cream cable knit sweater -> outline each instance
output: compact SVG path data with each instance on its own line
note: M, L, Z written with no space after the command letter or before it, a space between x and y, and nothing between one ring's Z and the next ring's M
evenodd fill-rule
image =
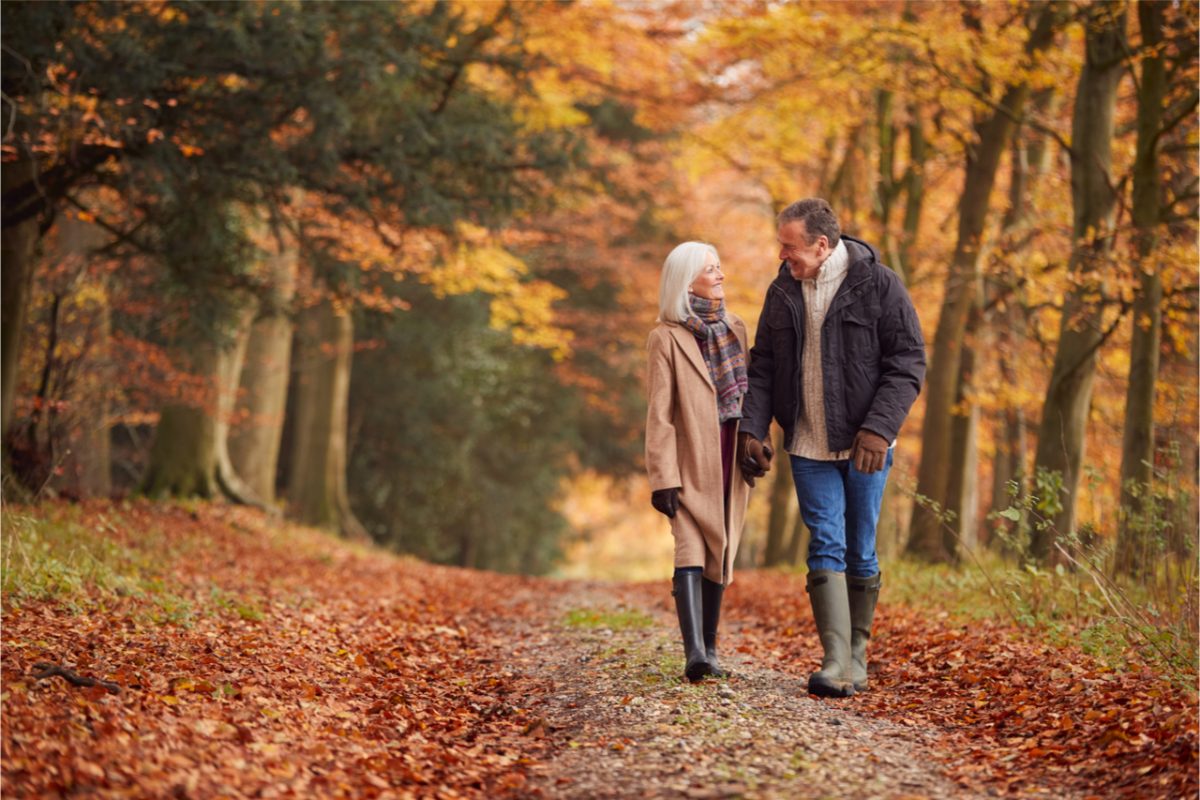
M806 313L802 358L801 387L802 402L795 428L795 433L790 454L804 458L827 461L849 458L850 451L832 452L828 449L828 443L821 362L821 328L830 304L847 274L849 257L845 243L841 240L823 263L815 278L801 281Z

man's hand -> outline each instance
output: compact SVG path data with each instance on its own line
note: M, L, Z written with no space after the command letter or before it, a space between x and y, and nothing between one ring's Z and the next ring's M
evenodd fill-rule
M748 433L739 433L737 460L743 478L750 487L755 486L756 479L763 476L770 468L770 463L773 457L773 451L769 444L765 444Z
M872 432L860 429L856 435L851 448L850 457L857 471L866 474L876 473L885 467L889 444L884 438Z
M677 512L679 506L678 495L680 490L678 486L673 488L656 490L652 492L651 503L655 509L669 518L673 519Z

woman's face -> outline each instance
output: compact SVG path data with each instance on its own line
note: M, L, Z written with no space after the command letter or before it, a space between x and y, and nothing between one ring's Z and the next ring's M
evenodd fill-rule
M711 300L724 300L723 282L724 276L717 258L712 252L708 252L706 256L705 265L688 289L695 296Z

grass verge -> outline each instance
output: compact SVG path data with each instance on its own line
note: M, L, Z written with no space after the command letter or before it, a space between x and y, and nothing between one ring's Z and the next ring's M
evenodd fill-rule
M1164 604L1151 590L1133 583L1107 584L1085 570L1023 566L993 553L984 553L976 562L959 565L929 564L902 558L889 560L882 565L887 600L946 613L961 619L1006 619L1020 627L1030 629L1054 644L1076 644L1113 669L1132 669L1149 663L1184 685L1196 684L1197 639L1194 604Z

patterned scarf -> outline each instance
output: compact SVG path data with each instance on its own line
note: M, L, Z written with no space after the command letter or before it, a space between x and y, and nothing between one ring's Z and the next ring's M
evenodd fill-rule
M727 323L723 301L691 296L691 307L698 316L690 316L682 323L696 336L717 392L719 422L741 417L741 401L748 388L745 354L735 334Z

